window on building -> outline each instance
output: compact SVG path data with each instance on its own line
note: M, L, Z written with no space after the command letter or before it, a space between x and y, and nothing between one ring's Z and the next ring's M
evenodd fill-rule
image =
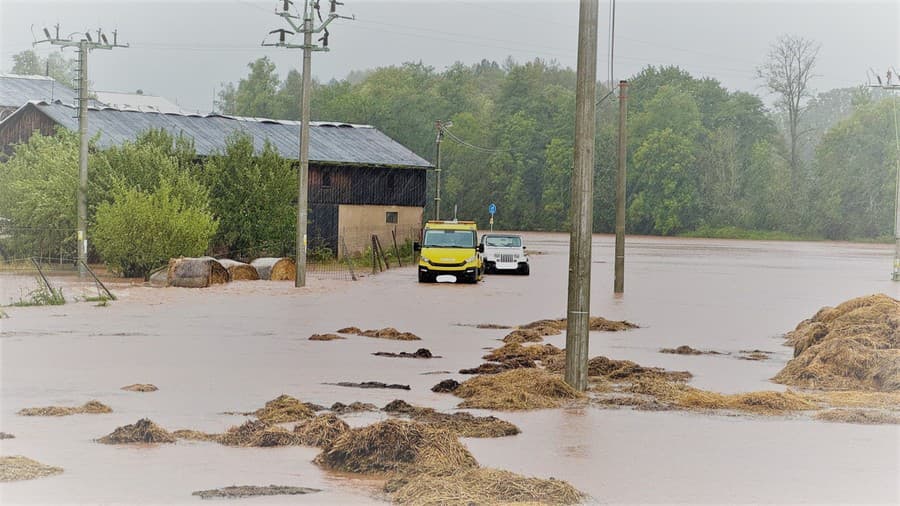
M332 184L331 172L323 172L322 175L322 182L321 187L324 188L331 188Z
M395 224L398 223L398 212L386 212L386 223L391 223Z

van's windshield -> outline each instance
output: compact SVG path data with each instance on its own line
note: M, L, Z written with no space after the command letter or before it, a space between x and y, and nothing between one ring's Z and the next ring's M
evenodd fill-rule
M476 238L476 233L471 230L426 230L423 243L423 247L442 248L475 248Z

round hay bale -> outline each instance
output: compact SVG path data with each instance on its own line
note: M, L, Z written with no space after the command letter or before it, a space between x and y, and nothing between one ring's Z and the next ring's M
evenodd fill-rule
M254 267L258 273L259 279L277 281L293 281L296 277L296 267L295 262L292 258L286 257L266 257L253 260L250 265Z
M359 473L403 472L448 475L463 469L475 468L479 465L471 454L452 433L420 423L397 420L386 420L369 426L349 430L339 437L330 449L316 457L315 463L329 469Z
M212 257L205 257L193 258L183 257L170 260L167 276L167 286L191 288L202 288L217 284L227 283L230 279L228 270Z
M247 280L259 280L260 278L256 268L249 264L229 259L218 259L218 261L222 266L226 268L232 281Z
M164 287L168 286L168 267L162 267L152 272L149 277L149 282L151 286L158 287Z

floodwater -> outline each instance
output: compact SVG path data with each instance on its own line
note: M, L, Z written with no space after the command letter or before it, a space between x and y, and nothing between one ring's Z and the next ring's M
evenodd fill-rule
M0 441L0 455L22 455L66 469L60 476L0 485L1 503L201 503L192 491L235 485L288 485L320 488L322 492L305 496L254 498L252 503L377 503L379 482L326 473L311 463L318 450L310 448L232 448L202 441L139 447L101 445L91 440L145 416L169 430L188 428L217 433L245 419L223 411L250 411L282 393L324 405L360 400L381 406L396 398L449 411L459 400L452 395L430 393L430 387L444 378L466 379L459 374L424 374L477 366L485 348L495 348L506 331L477 329L466 325L481 323L517 324L565 315L568 235L525 234L532 255L532 276L491 275L480 285L416 284L414 268L396 269L355 282L310 280L309 287L295 290L290 283L242 282L200 290L112 285L120 299L103 308L87 302L54 307L4 308L10 318L0 320L0 429L17 437ZM510 438L463 440L481 464L535 476L565 479L600 503L900 503L900 427L820 423L804 415L778 417L582 408L494 414L519 425L523 433ZM892 248L882 245L647 238L629 238L624 296L612 295L613 237L594 236L592 314L637 322L642 328L622 333L591 333L590 353L694 373L693 386L727 393L785 388L768 381L792 355L779 336L823 306L878 291L900 299L900 283L890 282ZM306 337L351 325L366 328L394 327L421 335L424 341L398 342L359 337L329 342L309 342ZM15 416L20 408L47 405L79 405L93 398L112 406L114 413L53 418ZM370 380L411 385L411 391L352 389L324 383ZM719 356L676 356L657 353L659 348L682 345L733 353ZM412 352L423 346L444 358L425 360L372 357L374 351ZM769 361L742 361L733 355L746 348L775 352ZM153 383L161 389L150 394L118 390L131 383ZM370 423L381 414L349 416L351 425ZM547 341L561 347L565 336L552 336Z

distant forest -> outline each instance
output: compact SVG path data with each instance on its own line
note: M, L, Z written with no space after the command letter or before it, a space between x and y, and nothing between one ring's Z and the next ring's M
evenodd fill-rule
M648 67L629 79L627 231L634 234L849 239L883 239L891 235L893 225L896 152L891 100L884 92L863 87L836 89L805 99L800 121L796 163L791 163L787 113L767 109L762 99L752 93L727 91L715 78L697 78L676 66ZM469 66L458 62L441 73L420 62L351 73L347 79L313 84L311 104L311 119L371 124L432 162L435 154L435 120L453 121L442 144L442 214L458 206L458 217L486 222L489 202L498 204L497 224L504 229L561 231L568 230L573 149L575 70L537 59L526 63L484 61ZM301 75L293 70L281 81L271 60L262 58L250 63L248 76L220 91L217 107L221 113L298 120ZM613 232L618 102L614 93L601 103L597 112L594 223L595 232ZM598 99L606 96L609 88L598 87ZM429 185L429 203L433 197L433 181Z

